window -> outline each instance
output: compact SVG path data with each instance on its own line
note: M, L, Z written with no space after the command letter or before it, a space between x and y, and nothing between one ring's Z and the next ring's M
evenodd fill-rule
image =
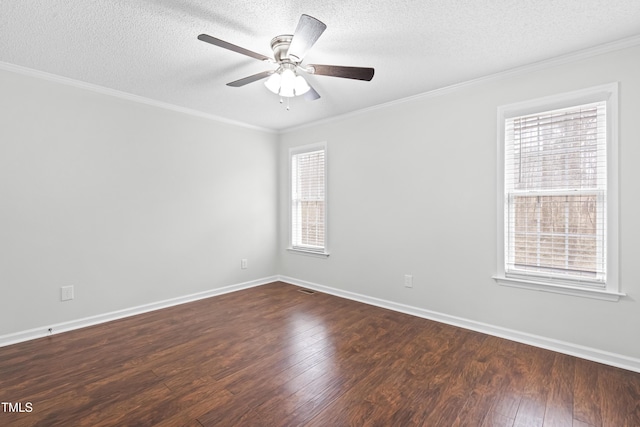
M501 221L498 241L502 247L499 251L498 281L504 284L612 299L619 298L617 279L617 147L615 126L617 122L617 85L613 84L574 93L499 108L499 138L500 168L499 193Z
M326 144L321 144L292 148L290 154L291 199L290 224L290 241L291 249L311 253L327 255L326 228Z

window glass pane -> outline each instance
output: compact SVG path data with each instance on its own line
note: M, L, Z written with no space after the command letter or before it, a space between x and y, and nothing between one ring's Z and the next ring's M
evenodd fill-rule
M597 196L563 196L513 196L514 211L513 225L514 235L514 268L529 271L594 277L599 270L598 259L599 248L597 242L599 233L598 224Z
M534 189L577 188L581 189L596 188L598 184L599 139L603 138L604 127L599 127L598 104L574 110L546 113L513 119L513 141L514 161L511 178L515 189L523 190Z
M305 245L323 247L324 245L324 201L303 201L301 205L302 214L301 217L301 235L300 244Z
M603 283L605 279L606 251L605 207L606 195L606 101L505 119L505 188L507 220L506 227L505 264L506 272L591 281Z

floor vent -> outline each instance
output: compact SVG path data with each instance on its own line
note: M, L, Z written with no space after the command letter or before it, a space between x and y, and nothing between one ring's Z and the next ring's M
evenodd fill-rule
M311 295L315 294L315 292L311 290L307 289L298 289L298 291L307 295Z

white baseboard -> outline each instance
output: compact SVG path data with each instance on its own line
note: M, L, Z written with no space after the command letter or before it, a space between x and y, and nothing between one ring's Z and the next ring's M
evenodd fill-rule
M596 362L640 373L640 359L630 357L580 345L518 331L488 324L454 316L376 298L285 276L278 276L279 281L319 291L325 293L375 306L463 328L533 346L550 350Z
M390 301L334 288L285 276L272 276L264 278L152 303L79 319L0 336L0 347L99 324L148 312L262 285L278 281L315 290L340 297L451 325L558 352L640 373L640 359L630 357L584 346L505 328Z
M179 297L97 315L75 320L50 325L0 336L0 347L6 346L51 335L78 329L144 313L220 295L262 285L279 280L277 276L273 276L255 280Z

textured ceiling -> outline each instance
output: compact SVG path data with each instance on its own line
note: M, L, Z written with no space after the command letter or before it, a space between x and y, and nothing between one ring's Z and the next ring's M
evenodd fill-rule
M361 0L283 1L238 0L230 1L178 0L0 0L0 61L93 84L258 127L280 130L385 103L509 69L640 34L640 1L636 0L401 0L389 1ZM327 29L304 60L310 63L375 67L376 73L371 83L323 76L309 76L308 80L323 98L312 103L301 98L292 99L290 112L279 104L279 98L257 82L238 88L228 87L225 83L276 67L197 40L198 34L205 33L271 57L270 41L275 35L292 34L302 13L316 17L327 25Z

